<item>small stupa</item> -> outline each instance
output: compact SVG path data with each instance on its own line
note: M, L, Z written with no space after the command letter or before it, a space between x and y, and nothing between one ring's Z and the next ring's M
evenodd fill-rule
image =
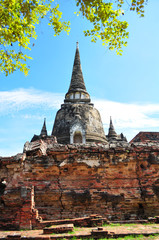
M125 136L122 134L124 133L122 133L118 135L115 130L112 120L111 116L110 118L110 123L108 133L109 134L105 137L107 137L108 142L120 142L118 141L122 142L120 141L124 142L127 142L127 140Z

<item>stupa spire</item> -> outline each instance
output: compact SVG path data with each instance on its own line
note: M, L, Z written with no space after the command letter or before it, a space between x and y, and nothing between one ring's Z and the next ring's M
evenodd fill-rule
M77 41L76 43L76 49L74 61L72 75L70 84L68 92L66 94L65 98L65 102L67 102L71 99L81 99L79 98L86 99L90 102L90 97L86 89L83 76L81 65L79 50L79 45ZM81 95L82 93L84 94L83 96ZM75 97L77 96L79 96L79 97ZM76 93L76 96L75 95Z
M108 132L108 138L116 138L117 137L117 133L116 133L112 122L112 118L110 116L110 124Z
M46 122L46 118L44 118L44 121L43 126L41 131L40 136L47 136Z
M84 81L82 72L81 65L79 50L79 45L77 41L76 46L76 50L75 57L74 61L72 74L70 86L68 92L77 90L81 90L81 89L86 91L86 89Z

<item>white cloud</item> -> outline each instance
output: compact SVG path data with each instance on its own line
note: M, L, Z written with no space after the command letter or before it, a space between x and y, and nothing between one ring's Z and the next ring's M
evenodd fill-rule
M35 115L31 114L24 114L20 116L22 119L27 119L34 120L32 119L37 120L43 120L44 118L44 116L43 115L33 114Z
M104 124L108 124L111 115L114 120L115 124L117 128L138 128L159 127L159 104L140 104L136 103L132 104L128 103L123 103L108 101L106 100L94 99L95 106L99 111L101 113L102 119ZM154 119L151 115L153 114L157 115Z
M115 129L116 130L118 134L122 132L126 135L127 139L130 140L140 131L159 131L159 104L150 104L128 103L122 103L105 100L99 99L94 99L95 106L99 111L101 115L105 130L105 131L107 135L109 124L110 115L111 116L112 116ZM155 117L152 116L154 115Z
M34 89L16 89L18 90L6 91L1 91L0 94L0 115L2 115L22 110L28 108L33 108L38 107L55 109L59 108L61 103L62 103L64 96L61 94L52 93L39 91Z

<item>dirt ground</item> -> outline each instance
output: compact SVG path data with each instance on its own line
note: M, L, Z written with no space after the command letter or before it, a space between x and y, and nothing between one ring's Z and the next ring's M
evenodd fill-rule
M0 231L0 239L4 239L5 238L9 235L16 235L18 234L22 236L20 237L31 237L35 238L36 237L45 239L46 238L50 236L51 236L52 240L54 238L63 237L63 238L71 235L73 238L73 236L77 236L77 238L80 238L80 236L88 234L93 230L91 229L97 229L97 227L91 228L83 228L75 227L73 232L71 233L59 234L57 235L53 234L49 235L45 235L43 234L43 230L38 230L18 231ZM111 225L103 226L103 230L107 230L109 232L114 232L117 234L123 234L127 233L128 234L132 234L136 233L140 235L141 234L148 233L155 234L155 233L159 234L159 224L127 224L123 225ZM153 239L150 237L141 237L138 239ZM156 236L152 238L155 240L159 240L159 236Z

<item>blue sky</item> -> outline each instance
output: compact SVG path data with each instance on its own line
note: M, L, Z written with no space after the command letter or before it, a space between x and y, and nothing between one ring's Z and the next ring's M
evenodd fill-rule
M0 73L0 156L9 156L23 151L23 146L26 141L30 141L33 135L40 133L44 117L46 117L47 128L49 133L51 133L55 115L60 106L63 102L64 96L68 89L70 82L76 46L76 41L79 41L79 45L82 69L87 90L91 96L92 101L100 112L104 126L105 132L107 134L110 116L112 116L115 128L117 133L123 132L130 141L139 131L159 131L159 29L159 22L158 18L159 0L149 0L145 12L145 17L141 18L125 9L125 14L123 18L129 22L129 28L130 36L128 42L128 46L124 48L124 52L122 56L117 56L115 52L111 52L102 46L101 42L91 43L89 38L84 37L82 30L89 28L89 25L81 16L77 17L72 13L76 11L74 0L69 0L65 1L60 1L64 20L71 20L71 31L69 36L64 32L58 37L53 37L53 32L47 25L47 20L39 25L37 30L38 36L37 40L31 40L35 45L29 53L34 59L28 62L30 69L29 75L26 78L22 73L18 71L7 77Z

